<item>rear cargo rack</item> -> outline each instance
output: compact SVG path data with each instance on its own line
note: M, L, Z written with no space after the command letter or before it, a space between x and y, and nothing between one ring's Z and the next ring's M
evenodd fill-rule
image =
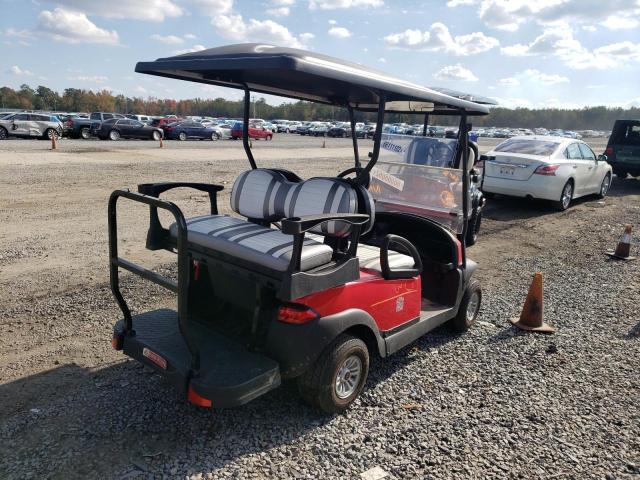
M189 377L196 376L200 368L200 353L196 342L190 337L188 329L188 296L190 279L189 268L189 256L187 246L187 228L184 216L178 206L171 202L165 201L158 198L133 192L127 189L113 191L110 197L108 207L109 258L110 270L110 286L124 317L124 336L135 337L131 312L120 290L119 279L119 267L127 270L159 285L177 294L177 310L179 331L183 338L190 354L191 371ZM118 256L117 233L117 201L121 197L150 206L151 215L157 214L157 208L167 210L174 216L177 228L177 239L178 275L177 282L150 270L135 264Z

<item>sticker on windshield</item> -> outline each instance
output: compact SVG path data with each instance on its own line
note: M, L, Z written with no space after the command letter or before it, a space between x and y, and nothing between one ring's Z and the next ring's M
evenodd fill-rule
M372 177L399 191L403 191L404 187L404 181L401 179L377 167L373 167L370 172Z

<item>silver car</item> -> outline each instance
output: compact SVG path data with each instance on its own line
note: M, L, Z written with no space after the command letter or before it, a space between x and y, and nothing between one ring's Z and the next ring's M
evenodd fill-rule
M0 141L12 136L21 137L50 138L54 135L59 138L61 136L63 127L61 121L55 116L45 114L25 113L17 113L4 118L0 119Z

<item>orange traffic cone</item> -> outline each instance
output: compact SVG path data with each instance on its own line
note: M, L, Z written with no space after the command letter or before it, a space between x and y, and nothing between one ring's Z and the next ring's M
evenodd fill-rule
M612 258L622 260L632 260L636 258L630 255L630 251L632 236L632 225L628 223L625 227L624 232L619 241L616 250L612 252L610 251L606 253Z
M56 150L57 148L57 134L54 132L52 132L51 135L51 148L52 150Z
M523 307L520 317L515 319L510 320L515 326L523 330L542 333L554 333L555 329L543 321L543 288L542 273L539 272L535 274Z

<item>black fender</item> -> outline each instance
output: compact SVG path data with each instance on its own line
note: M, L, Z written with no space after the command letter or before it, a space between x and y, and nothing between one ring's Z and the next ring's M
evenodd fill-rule
M348 330L353 330L356 335L365 337L363 341L378 351L381 356L386 356L385 342L381 336L374 320L367 312L359 309L349 309L338 313L320 318L302 325L290 324L274 320L269 327L264 346L264 353L278 362L280 366L280 373L283 378L293 378L305 372L316 360L324 349L338 336Z

